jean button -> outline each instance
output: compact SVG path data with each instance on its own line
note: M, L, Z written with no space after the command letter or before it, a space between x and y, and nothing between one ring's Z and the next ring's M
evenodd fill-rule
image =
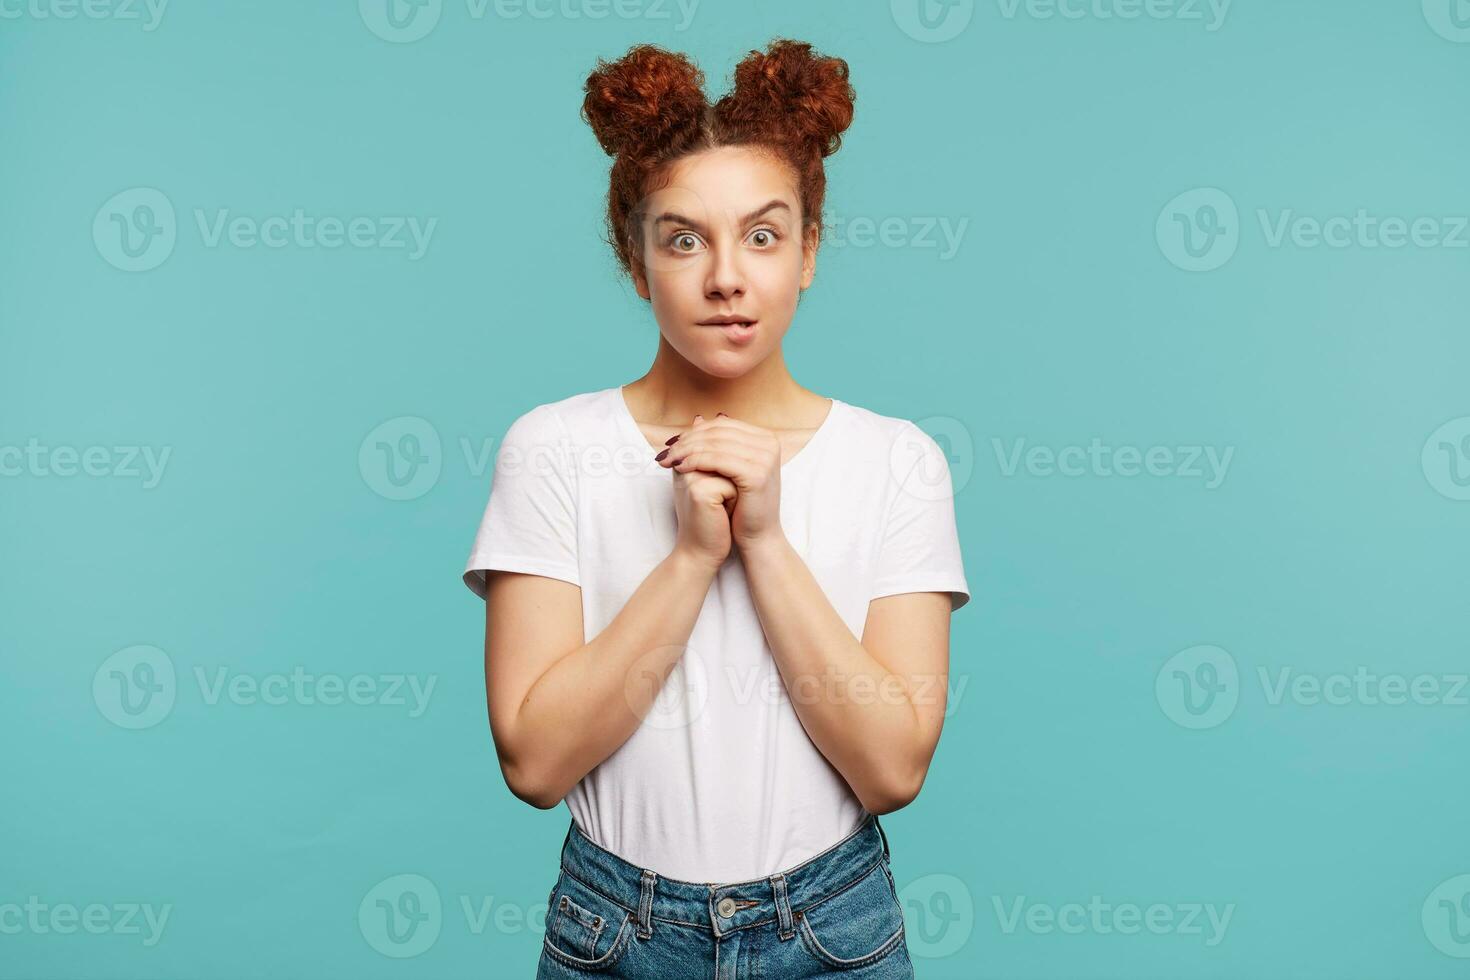
M733 917L737 905L731 897L724 897L717 905L717 910L720 916L727 918Z

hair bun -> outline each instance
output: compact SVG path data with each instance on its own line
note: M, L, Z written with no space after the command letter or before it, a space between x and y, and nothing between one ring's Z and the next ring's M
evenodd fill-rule
M607 154L614 156L669 142L678 129L697 127L707 107L701 70L686 57L650 44L632 46L623 57L610 62L600 59L586 81L582 114Z
M764 52L752 50L735 68L733 90L716 105L716 111L738 127L758 131L775 129L814 148L823 158L835 153L841 144L841 135L852 123L855 93L848 79L848 65L843 59L816 54L809 43L786 39L773 40Z

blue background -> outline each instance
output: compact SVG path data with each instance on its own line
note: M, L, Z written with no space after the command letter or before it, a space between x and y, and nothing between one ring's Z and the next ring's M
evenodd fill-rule
M0 447L107 447L107 474L62 476L63 455L0 475L0 841L0 977L529 977L568 814L519 804L501 782L485 717L481 604L459 583L504 427L533 404L636 379L651 361L657 329L600 238L607 160L579 116L582 83L595 61L646 40L694 55L718 97L744 52L786 35L848 60L858 97L855 122L829 166L829 239L785 350L807 388L923 425L949 448L972 603L953 622L951 714L922 795L885 820L921 978L1450 978L1470 969L1465 696L1422 705L1270 697L1280 675L1433 675L1446 695L1466 666L1470 350L1466 246L1307 245L1270 234L1282 216L1435 218L1447 237L1468 212L1470 31L1456 31L1446 1L1237 0L1225 15L1111 17L1127 0L1074 0L1074 18L1000 0L928 8L937 34L919 26L913 3L699 2L687 24L676 5L635 2L599 19L590 0L485 9L447 0L422 38L396 41L374 2L174 2L150 31L146 7L59 19L65 0L10 0L0 21L0 371ZM300 210L312 217L437 220L427 248L210 245L195 215L264 218ZM207 697L219 670L260 679L276 674L433 678L428 708ZM1005 465L1017 441L1058 451L1098 440L1108 446L1232 449L1224 479ZM1006 928L1016 901L1055 910L1096 897L1109 904L1234 907L1222 941L1186 929ZM161 938L20 924L30 895L48 904L172 907ZM402 949L375 924L376 895L406 873L441 899L433 941ZM175 677L175 700L153 724L131 729L111 680L137 674L138 656ZM1217 691L1232 708L1195 728L1169 658L1212 645ZM428 474L404 491L374 461L377 441L414 450ZM117 221L164 229L143 271L127 271ZM147 487L113 447L170 449L162 479ZM1215 244L1198 272L1170 227ZM1202 187L1238 217L1174 199ZM136 211L154 189L176 214ZM936 230L944 222L963 232L951 255ZM859 229L893 218L887 242Z

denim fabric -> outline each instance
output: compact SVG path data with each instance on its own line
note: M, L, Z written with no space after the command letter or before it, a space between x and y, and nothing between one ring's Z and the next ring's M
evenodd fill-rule
M626 861L593 843L572 820L562 849L560 873L550 894L544 942L536 976L539 980L597 976L657 980L792 980L839 975L857 980L910 980L915 976L905 941L903 916L889 865L888 843L875 815L870 815L856 831L812 859L764 878L736 883L693 883L659 876Z

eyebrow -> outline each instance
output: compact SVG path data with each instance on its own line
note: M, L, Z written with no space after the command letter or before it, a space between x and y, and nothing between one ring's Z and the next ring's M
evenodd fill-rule
M745 225L769 211L779 208L790 211L790 207L783 200L774 199L742 217L740 223ZM655 219L655 224L670 222L690 225L695 228L703 230L703 225L695 220L673 212L664 212Z

